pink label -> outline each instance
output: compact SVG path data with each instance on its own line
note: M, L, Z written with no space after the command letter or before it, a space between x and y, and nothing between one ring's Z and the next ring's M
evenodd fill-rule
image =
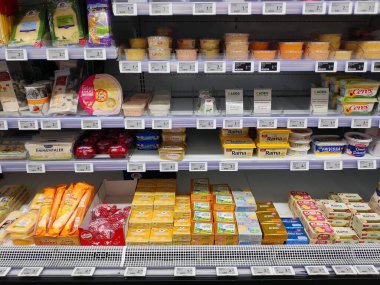
M314 210L314 211L319 209L317 205L312 201L297 201L296 203L299 208L301 208L301 210Z

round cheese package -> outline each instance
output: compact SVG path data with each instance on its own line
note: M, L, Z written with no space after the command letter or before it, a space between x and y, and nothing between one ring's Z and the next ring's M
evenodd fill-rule
M97 74L89 77L82 83L79 92L79 101L82 107L88 114L93 115L116 115L120 113L122 102L123 95L121 86L117 80L113 76L106 74Z

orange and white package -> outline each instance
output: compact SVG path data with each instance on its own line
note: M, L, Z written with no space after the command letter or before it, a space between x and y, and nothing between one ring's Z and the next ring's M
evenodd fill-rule
M54 222L58 212L61 205L63 206L65 194L69 192L71 193L71 190L73 186L73 184L72 184L68 187L65 185L58 185L56 188L56 193L54 197L53 203L52 203L50 215L47 226L47 232L49 232L52 227L53 223Z
M32 210L39 210L43 204L44 199L44 195L43 191L36 193L34 197L29 206L29 209Z
M51 215L51 211L54 197L55 197L56 192L56 188L54 187L48 187L43 189L43 202L40 211L38 219L37 227L35 233L36 235L41 236L46 235L48 228L49 219Z

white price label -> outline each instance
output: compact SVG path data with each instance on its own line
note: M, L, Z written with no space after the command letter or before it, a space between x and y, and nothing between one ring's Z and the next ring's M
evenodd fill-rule
M48 120L42 120L40 121L41 125L41 129L44 130L61 130L61 121L57 119L50 119Z
M258 119L257 122L257 128L260 129L276 129L277 127L277 119L271 118L266 118L264 119Z
M153 119L152 122L152 129L172 129L172 120L170 119Z
M62 61L69 60L69 56L68 49L64 48L47 48L46 51L46 57L48 61Z
M84 51L84 59L87 60L106 60L106 52L105 48L85 48Z
M36 120L19 120L18 123L18 129L21 130L38 130L39 128L38 121Z
M242 129L243 127L243 120L241 119L224 119L223 122L223 128L226 129Z
M249 2L242 2L240 3L229 3L228 6L228 15L251 15L251 3Z
M6 61L27 61L28 59L27 49L5 49L5 57Z
M292 266L275 266L273 267L274 273L274 275L283 276L294 276L295 274L295 272Z
M380 61L373 61L371 67L371 72L380 72Z
M276 73L280 72L280 62L278 61L260 61L259 64L258 71L261 73Z
M308 171L309 169L309 161L291 161L290 164L290 170L293 171Z
M81 122L81 129L86 130L98 130L102 128L100 119L82 119Z
M178 172L178 162L160 162L159 167L160 172Z
M199 72L198 67L198 62L194 61L179 61L177 65L177 73L197 73Z
M117 16L137 16L137 4L135 3L114 3L114 15Z
M359 275L379 275L379 272L375 266L371 265L355 265L354 267L356 271Z
M377 14L378 12L378 1L356 1L355 4L354 14L361 15L370 15Z
M127 172L133 173L134 172L138 172L138 173L142 172L146 172L146 164L144 163L128 163L127 166Z
M316 61L315 64L315 72L318 73L322 72L325 73L333 73L337 72L337 62L335 61ZM304 2L307 3L313 3L311 2Z
M271 267L267 266L251 266L251 274L254 276L269 276L274 275L273 269Z
M362 72L366 72L367 70L367 61L347 61L345 65L345 72L349 73Z
M145 120L143 119L125 119L124 124L125 125L125 129L137 130L140 129L145 129Z
M6 277L10 271L11 269L11 267L0 267L0 277Z
M224 276L238 276L238 272L237 267L216 267L216 272L217 276L223 277Z
M318 128L325 129L331 129L338 128L338 124L339 124L338 118L320 118L318 122Z
M44 268L42 267L23 267L19 273L18 272L18 277L39 277L42 272Z
M208 170L208 163L206 162L190 162L189 165L189 171L192 172L207 172Z
M307 128L307 119L301 118L292 118L287 120L287 128L294 129L302 129Z
M220 162L219 165L219 171L238 171L238 163L236 162Z
M196 276L196 268L194 267L175 267L174 270L174 276L177 277L192 277Z
M124 276L127 277L144 277L146 276L147 268L145 267L126 267L125 271L124 272Z
M352 14L352 2L350 1L332 1L331 3L330 1L329 11L328 13L332 15L348 15Z
M141 63L140 61L120 61L119 63L119 67L120 73L140 73L142 72Z
M254 62L250 62L234 61L232 67L232 72L235 73L253 73L254 71Z
M329 275L329 272L326 266L305 266L305 269L307 273L309 276L320 275Z
M152 16L163 16L173 15L172 3L167 3L151 2L153 3L149 3L149 15Z
M216 129L216 119L197 119L197 129Z
M353 266L349 265L335 265L331 267L334 271L336 275L357 275L357 273Z
M45 164L41 163L30 163L26 164L26 172L32 174L37 174L46 173Z
M263 15L285 15L286 13L286 2L264 2L263 7L263 12L262 10Z
M324 161L324 170L329 171L333 171L342 170L343 168L343 161Z
M322 15L326 14L326 2L318 1L311 1L309 2L303 2L303 7L302 14L305 15Z
M75 163L74 165L74 169L76 173L92 173L94 172L94 168L93 163Z
M150 61L148 64L148 72L151 73L170 73L170 63L165 61Z
M195 2L197 3L193 3L192 10L193 15L216 15L216 3L214 2Z
M71 275L71 276L76 277L89 277L93 276L95 271L95 267L75 267L72 272Z
M356 119L352 119L351 124L351 128L371 128L372 120L371 118L354 118Z
M377 161L375 160L359 160L358 163L358 169L361 170L370 170L377 169Z
M226 65L225 61L206 61L205 64L204 72L207 73L226 73Z
M0 130L8 130L8 122L5 120L0 120Z

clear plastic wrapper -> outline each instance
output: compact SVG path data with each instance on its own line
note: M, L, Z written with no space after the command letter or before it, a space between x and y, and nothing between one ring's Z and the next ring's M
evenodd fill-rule
M112 41L111 22L111 13L110 0L87 0L87 11L88 27L89 35L88 42L89 46L110 46Z

